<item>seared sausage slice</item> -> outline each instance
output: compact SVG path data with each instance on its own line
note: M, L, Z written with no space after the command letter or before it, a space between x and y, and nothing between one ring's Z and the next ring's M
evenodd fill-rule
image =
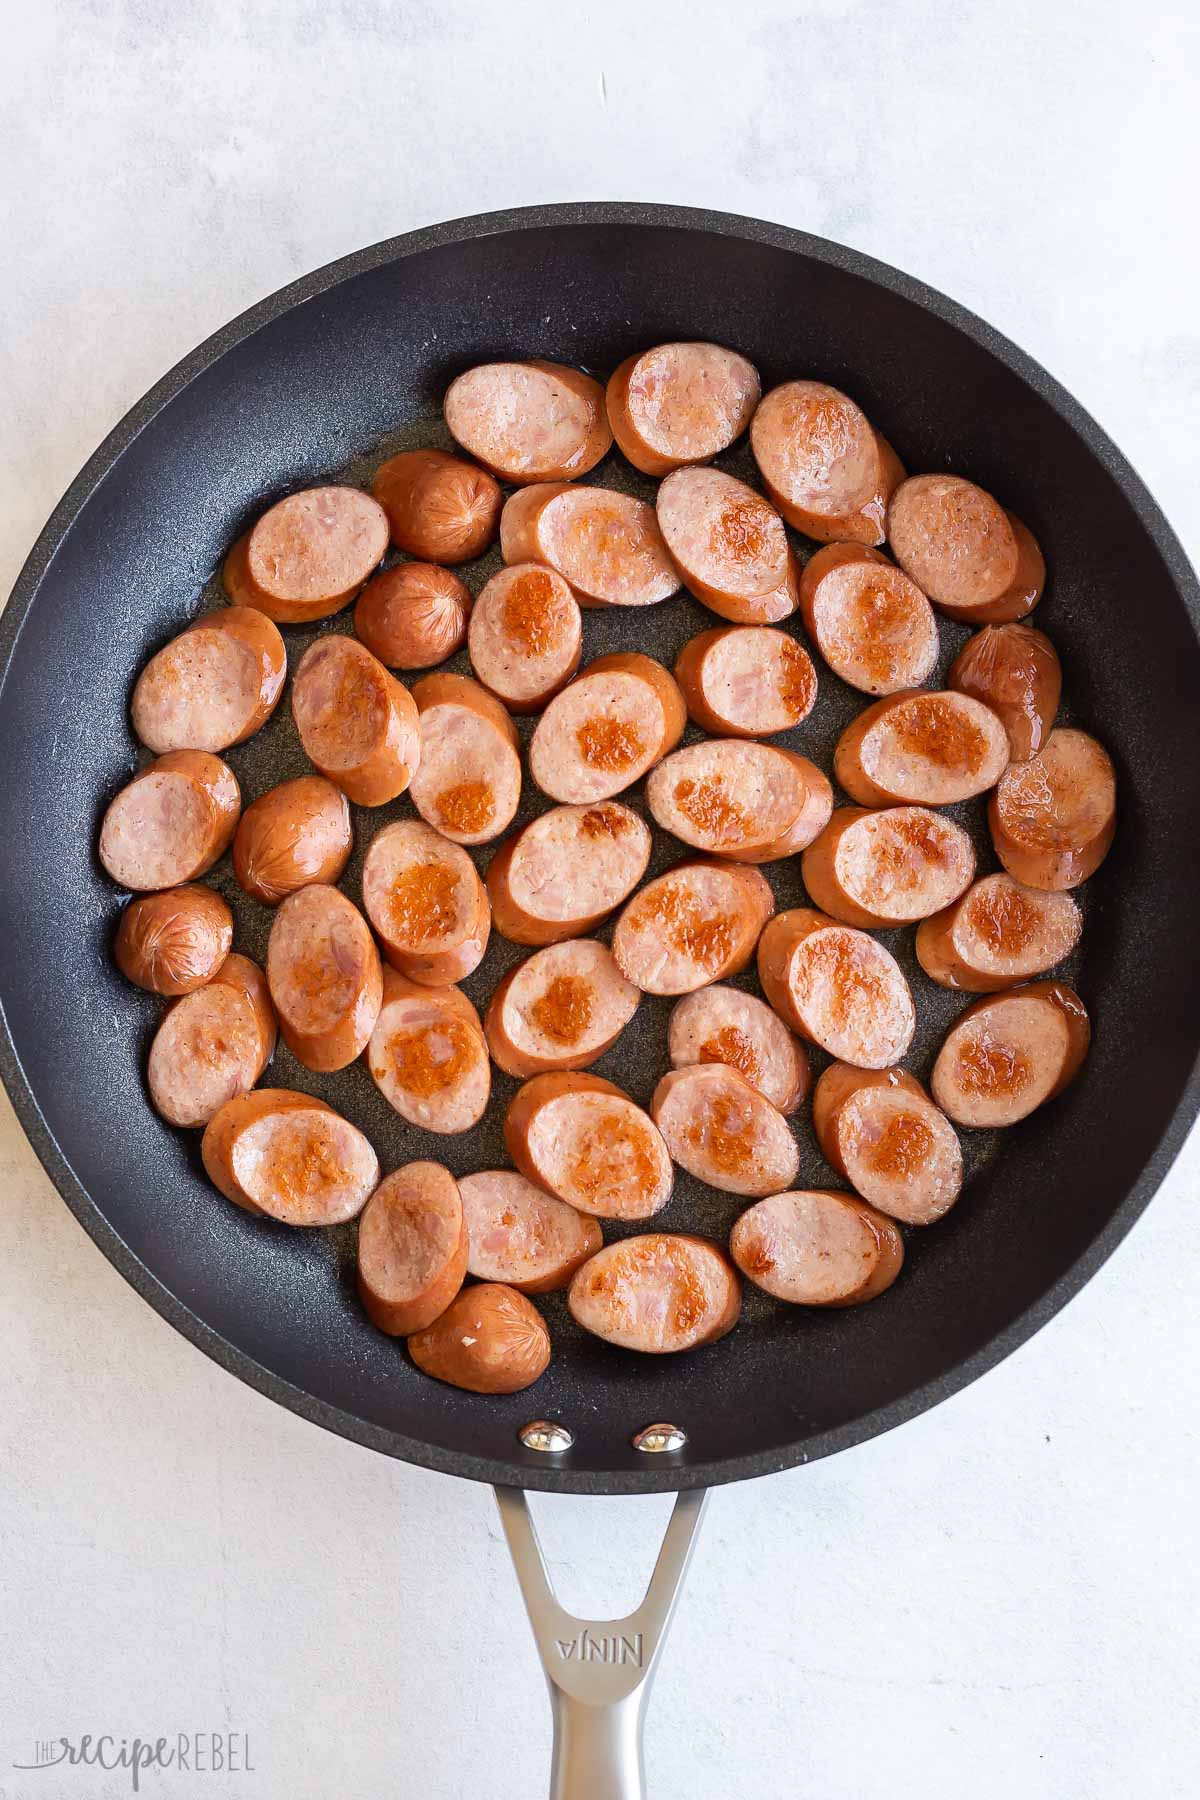
M975 873L975 853L969 834L952 821L923 807L895 807L878 810L849 807L837 809L819 837L804 851L801 864L804 885L814 905L842 922L863 927L889 927L915 922L950 904L967 888Z
M369 1199L359 1221L357 1247L357 1287L365 1311L379 1329L392 1335L405 1335L430 1325L448 1306L462 1286L467 1264L467 1229L458 1185L448 1170L436 1162L420 1161L405 1165L384 1178Z
M576 369L549 361L485 363L464 372L451 383L444 400L444 419L451 434L466 451L503 480L518 484L574 479L594 468L612 445L601 384Z
M583 1215L511 1170L494 1170L469 1175L459 1182L468 1236L468 1273L484 1281L501 1281L523 1293L536 1294L565 1288L577 1268L603 1246L601 1228L593 1218Z
M744 357L723 347L705 342L666 343L627 358L611 377L606 390L606 405L613 436L624 456L642 473L658 477L684 465L706 463L731 445L746 429L762 392L757 371Z
M381 1004L382 976L378 953L366 923L354 905L335 888L317 883L297 890L280 904L270 929L267 956L267 978L285 1044L306 1067L318 1071L333 1071L347 1066L363 1051L372 1033Z
M271 508L231 548L222 571L224 586L235 604L254 608L276 622L309 623L333 614L349 603L386 552L389 532L386 514L376 500L352 486L321 486L290 495Z
M481 962L490 935L491 915L486 890L468 854L420 820L400 820L377 833L367 851L362 873L363 906L388 960L401 974L422 985L437 986L465 979Z
M379 1178L379 1164L365 1136L327 1104L311 1095L287 1089L258 1089L224 1104L208 1124L200 1147L208 1177L225 1197L246 1210L294 1226L322 1226L342 1223L358 1215Z
M521 789L519 741L515 726L502 704L470 678L448 672L424 676L413 685L412 696L419 711L421 758L409 789L413 803L425 821L455 843L472 845L490 841L506 829L518 808Z
M867 1204L847 1194L820 1189L791 1191L764 1198L741 1215L731 1233L730 1252L739 1269L750 1280L774 1297L795 1304L815 1306L850 1306L873 1299L893 1283L903 1263L903 1240L894 1222Z
M957 1200L963 1177L961 1149L952 1126L914 1078L899 1068L868 1072L837 1061L824 1070L813 1094L813 1124L823 1155L867 1201L891 1216L913 1225L927 1225L942 1217Z
M223 607L194 621L185 631L162 648L141 671L130 703L133 728L140 740L157 755L183 749L219 752L252 736L269 719L282 693L287 667L285 646L276 625L262 613L246 606Z
M468 652L476 678L514 713L537 712L575 673L581 657L582 627L579 607L567 581L553 570L529 562L499 570L484 586L473 608L468 634Z
M607 799L630 786L679 742L686 722L686 706L674 679L661 664L642 654L621 652L598 657L550 702L535 730L529 748L529 772L539 788L556 800L585 804Z
M567 579L581 605L593 607L643 607L661 602L680 590L679 575L666 550L653 507L633 496L603 487L548 483L521 490L506 502L501 520L501 548L505 564L540 563L548 566Z
M786 632L760 626L725 626L696 635L685 644L675 662L674 676L683 693L690 718L704 730L717 735L757 738L793 728L809 714L817 697L817 680L811 659L801 645Z
M1003 723L990 708L964 694L945 692L908 692L885 697L863 711L842 734L834 753L834 775L852 799L867 807L906 802L931 806L947 805L983 793L997 784L1009 761L1009 744Z
M803 1045L764 1001L732 987L714 984L684 997L673 1008L669 1024L669 1054L673 1069L716 1063L733 1067L783 1114L793 1113L804 1099L810 1083L809 1061Z
M904 480L891 497L887 517L887 535L897 562L947 616L973 624L998 623L1022 618L1037 604L1045 583L1045 566L1039 546L1028 529L983 489L959 476L927 473Z
M921 686L932 673L939 651L938 628L930 602L912 579L876 551L862 544L832 543L815 554L804 568L800 583L800 606L805 628L829 667L851 686L870 694L881 696Z
M737 1194L760 1196L785 1189L795 1177L799 1164L799 1148L784 1116L733 1067L717 1061L671 1070L660 1079L651 1102L651 1112L675 1163L712 1187Z
M1040 631L1022 622L985 626L968 641L952 664L947 677L948 688L975 697L996 712L1006 727L1012 762L1025 762L1045 745L1061 698L1062 670L1052 642Z
M775 624L797 610L799 592L799 573L780 515L758 492L729 474L710 468L686 468L669 475L659 486L656 507L662 537L691 594L720 616L740 623Z
M689 859L648 883L626 906L614 929L613 952L619 968L644 992L663 995L683 995L737 973L750 961L764 926L774 910L774 896L765 878L754 869L716 859Z
M651 772L646 789L647 804L657 823L689 846L742 862L759 863L782 858L806 847L825 828L834 806L831 787L821 770L808 759L782 747L735 739L714 739L691 745L672 753Z
M638 816L619 802L607 801L597 805L559 806L541 815L500 845L487 871L487 886L497 930L514 943L543 946L590 932L629 895L645 873L651 850L650 830Z
M898 1061L909 1047L915 1030L915 1012L908 984L893 956L872 937L807 907L779 913L765 927L758 948L758 970L765 997L789 1027L839 1059L860 1068L882 1069Z
M550 1335L539 1313L527 1298L505 1284L484 1283L466 1287L434 1323L408 1339L408 1349L419 1370L448 1384L477 1393L514 1393L532 1385L544 1372L550 1360Z
M1112 760L1097 740L1079 729L1059 728L1051 732L1042 751L1024 763L1010 765L989 801L988 816L993 843L1000 861L1014 878L1034 888L1059 891L1076 887L1096 871L1111 847L1116 827L1116 785Z
M304 749L317 769L359 806L379 806L397 797L409 786L420 759L421 741L414 699L367 649L349 636L331 635L319 638L304 655L293 679L291 697L293 716Z
M585 1214L629 1220L647 1218L660 1211L670 1197L674 1175L666 1144L654 1123L619 1087L591 1074L559 1072L534 1076L516 1092L503 1120L506 1151L522 1174Z
M230 953L233 933L232 913L224 900L208 886L191 884L143 896L130 902L123 911L113 945L114 960L125 978L147 991L174 997L195 991L211 980Z
M387 668L409 670L429 668L445 661L464 644L473 603L469 588L451 571L431 563L403 562L372 577L361 591L354 613L354 628L359 639Z
M584 938L545 947L510 970L497 987L486 1012L484 1028L492 1058L505 1073L521 1078L560 1069L582 1069L591 1065L612 1046L635 1014L641 998L640 991L622 975L606 945Z
M1071 954L1082 934L1082 913L1069 892L1052 893L1023 886L1005 872L983 877L955 902L921 923L914 939L917 958L926 974L941 986L972 992L997 991L1046 972Z
M99 840L99 858L113 881L135 891L156 891L192 882L218 862L233 837L241 808L240 789L232 771L222 760L206 752L183 750L169 752L139 772L112 800L102 822Z
M490 1095L490 1065L478 1013L464 994L454 986L432 987L412 983L389 967L383 971L382 1003L367 1048L367 1063L372 1078L388 1103L409 1123L442 1134L458 1133L473 1127L485 1113Z
M372 482L374 496L386 513L393 543L407 554L425 563L458 564L481 556L497 535L503 495L492 475L460 458L438 449L428 448L402 452L381 464Z
M1088 1013L1076 992L1055 981L1040 981L981 999L967 1009L947 1034L934 1066L931 1083L934 1100L957 1124L978 1129L1012 1125L1060 1093L1076 1075L1087 1053L1090 1037Z
M234 838L232 856L234 872L243 890L265 905L275 906L291 892L311 883L337 884L348 862L353 842L349 807L345 794L331 782L313 775L282 783L263 794L244 811Z
M890 495L905 475L890 445L875 431L857 405L841 391L818 381L800 380L780 385L765 396L751 421L750 444L769 498L790 525L822 542L848 540L876 546L883 541L885 515Z
M173 1125L188 1128L204 1127L225 1102L251 1090L274 1052L277 1023L263 975L255 964L237 953L227 956L219 971L205 986L177 1000L165 1014L150 1048L147 1076L152 1101L159 1114Z
M568 1294L568 1307L579 1326L616 1346L649 1354L667 1354L694 1349L724 1336L737 1322L741 1305L740 1283L723 1250L706 1239L686 1234L651 1233L624 1239L597 1252L574 1276Z

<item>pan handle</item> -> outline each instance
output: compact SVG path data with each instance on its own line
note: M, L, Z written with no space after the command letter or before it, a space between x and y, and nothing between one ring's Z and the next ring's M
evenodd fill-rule
M642 1729L649 1691L708 1497L705 1490L683 1491L677 1498L642 1605L622 1620L580 1620L561 1607L555 1598L523 1489L497 1488L495 1497L550 1691L554 1732L550 1800L645 1800Z

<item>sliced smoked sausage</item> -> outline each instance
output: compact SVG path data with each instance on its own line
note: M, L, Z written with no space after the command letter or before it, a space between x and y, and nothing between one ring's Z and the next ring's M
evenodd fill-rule
M491 913L486 890L468 854L420 820L402 820L385 827L371 840L362 869L362 904L390 964L411 980L431 987L465 979L482 961L490 933Z
M821 542L845 540L877 545L884 540L887 502L905 474L890 445L871 425L857 405L842 391L818 381L796 380L775 388L764 397L753 417L750 433L751 448L769 498L790 525Z
M961 1148L952 1126L913 1076L898 1068L870 1072L836 1061L823 1072L813 1093L813 1125L823 1155L867 1201L891 1216L913 1225L928 1225L944 1215L959 1197L963 1175Z
M684 644L673 670L693 722L709 733L726 736L757 738L793 728L809 715L817 697L817 680L811 658L797 640L784 631L758 626L723 626L697 635Z
M225 1102L249 1091L257 1081L275 1049L276 1019L263 975L254 963L236 953L228 955L217 974L203 987L176 1001L164 1016L150 1048L147 1075L151 1098L158 1113L174 1126L203 1128Z
M865 806L907 803L937 807L966 799L993 788L1009 763L1009 743L1003 723L990 708L964 694L938 691L901 693L884 698L864 710L843 733L834 751L834 775L852 799Z
M285 1044L306 1067L318 1071L333 1071L347 1066L364 1050L374 1028L382 998L382 976L379 956L369 929L355 906L335 888L317 883L297 890L280 904L270 930L266 966L268 983Z
M155 891L190 883L213 867L229 845L237 825L241 805L240 790L232 770L216 756L202 751L182 750L167 753L143 769L115 796L104 814L99 837L99 858L114 882L135 891Z
M405 670L425 669L442 663L463 645L472 608L470 589L449 570L431 563L403 562L372 577L363 588L355 608L354 627L358 638L387 668Z
M805 566L800 581L800 607L806 631L833 672L859 691L881 696L921 686L932 674L940 648L936 618L926 596L911 578L875 550L863 544L832 543L816 553Z
M679 574L667 552L653 506L630 495L603 487L550 482L521 490L506 501L501 520L501 548L505 564L541 563L553 569L567 580L581 605L591 607L643 607L661 602L680 590Z
M265 905L274 906L289 894L310 883L336 884L347 866L353 843L349 806L343 790L321 777L309 776L282 783L260 796L243 813L234 838L232 854L234 872L243 890Z
M630 1220L646 1218L660 1211L672 1194L673 1171L666 1143L650 1118L620 1087L588 1073L554 1072L533 1077L516 1092L505 1114L504 1137L508 1155L522 1174L580 1211L595 1216Z
M573 479L590 471L610 449L612 441L601 383L569 366L537 360L482 364L466 371L451 383L444 400L444 418L451 435L469 453L500 479L519 485Z
M568 1292L568 1306L579 1326L618 1347L650 1354L667 1354L689 1350L715 1341L733 1328L740 1314L741 1294L737 1275L721 1248L703 1238L685 1234L651 1233L624 1239L601 1250L576 1272Z
M260 1088L225 1103L208 1123L201 1145L202 1162L210 1179L224 1196L246 1210L295 1226L324 1226L342 1223L358 1215L379 1179L379 1164L373 1149L362 1133L322 1100L294 1090Z
M719 345L702 342L677 342L660 345L625 359L610 378L606 392L607 413L613 436L623 455L642 473L658 478L686 464L705 464L732 444L746 429L762 394L757 371L744 357Z
M235 604L254 608L276 622L309 623L333 614L349 603L387 551L389 528L385 512L375 499L355 488L336 485L311 488L285 498L272 507L232 547L221 570L224 586Z
M868 928L882 928L907 924L926 917L953 902L969 885L975 872L975 852L967 831L949 819L926 808L905 806L874 810L855 807L838 808L819 837L804 850L801 864L804 886L814 905L842 922Z
M669 1024L669 1057L675 1069L716 1062L734 1068L784 1115L794 1112L806 1096L810 1082L809 1061L803 1045L769 1006L754 996L726 985L710 985L682 998L672 1010Z
M1074 888L1093 874L1112 846L1116 824L1116 777L1109 754L1095 738L1077 729L1061 728L1051 731L1042 750L1025 763L1010 765L989 801L988 816L992 839L999 860L1014 878L1030 887L1059 891Z
M442 1134L460 1133L476 1125L486 1110L490 1094L490 1064L478 1013L464 994L454 986L431 987L413 983L390 967L383 970L382 1003L367 1047L366 1060L372 1078L388 1103L409 1123Z
M468 633L468 651L476 679L512 711L522 713L538 711L569 681L581 662L582 626L579 606L567 581L554 570L532 563L518 563L497 572L484 586L473 608Z
M156 754L185 749L218 752L249 739L271 716L282 692L287 670L285 646L276 625L262 613L250 607L228 606L202 616L160 650L142 670L134 689L131 705L132 724L137 737Z
M768 882L756 869L711 858L689 859L648 883L627 905L616 923L612 943L614 957L623 974L645 993L680 996L737 973L750 962L763 927L774 911L774 898Z
M799 1147L783 1114L734 1067L719 1061L670 1070L658 1083L651 1102L651 1113L675 1162L698 1179L722 1191L761 1197L789 1187L799 1168Z
M1027 528L987 492L964 478L946 474L925 474L904 480L891 496L887 516L887 536L898 563L947 616L972 624L998 623L1023 618L1038 603L1045 580L1045 565L1039 546Z
M466 1176L459 1183L468 1237L467 1271L479 1280L502 1282L527 1295L566 1288L576 1269L603 1245L602 1231L596 1220L580 1213L512 1170L490 1170Z
M463 459L432 447L402 452L385 461L374 474L372 492L386 514L393 543L403 552L427 564L459 564L481 556L497 535L503 495L493 476Z
M1012 762L1024 762L1044 747L1061 698L1062 670L1054 645L1041 631L1024 623L986 625L970 639L949 668L946 686L983 702L999 715L1008 733Z
M1086 1055L1091 1035L1087 1010L1073 989L1053 981L1039 981L975 1001L949 1031L935 1062L931 1082L934 1099L951 1120L966 1127L992 1128L1012 1125L1061 1092L1076 1075Z
M676 682L661 664L638 652L620 652L596 658L550 702L536 728L529 747L529 771L538 788L559 801L586 804L610 798L635 782L679 742L686 723L686 706Z
M646 789L647 804L658 825L695 849L741 862L758 863L781 859L805 848L827 825L833 808L832 788L822 771L808 759L782 747L737 739L711 739L674 751L651 772Z
M538 946L588 934L624 901L646 872L651 850L651 833L640 817L618 801L606 801L599 804L555 807L536 818L500 845L487 871L487 886L497 931L514 943Z
M462 1286L467 1264L467 1230L459 1187L448 1170L436 1162L420 1161L405 1165L385 1177L371 1195L359 1219L357 1246L357 1287L364 1309L377 1328L391 1335L406 1335L427 1327L445 1310Z
M420 1371L448 1384L479 1394L514 1393L531 1385L545 1372L551 1353L549 1333L538 1311L524 1295L502 1283L482 1283L466 1287L433 1324L407 1338L409 1352Z
M774 916L763 931L758 948L758 970L765 997L790 1028L838 1058L860 1068L881 1069L896 1063L909 1047L915 1030L915 1011L907 981L892 955L871 936L809 908L797 908Z
M472 845L490 841L508 828L520 802L521 770L518 733L504 706L476 682L458 674L443 672L422 677L413 685L412 696L418 710L420 727L420 760L410 787L410 798L423 819L455 843Z
M762 495L731 475L712 468L682 468L667 477L659 487L656 504L659 527L669 553L693 596L721 617L740 623L773 624L795 613L799 599L799 572L780 516Z
M954 903L920 923L915 940L916 956L926 974L941 986L971 992L999 991L1047 971L1071 954L1082 935L1082 913L1070 893L1045 891L1026 887L1004 872L982 878Z
M233 921L229 906L215 891L201 884L192 884L145 895L130 902L122 913L113 945L114 960L124 977L145 990L174 998L194 991L210 981L226 959L232 945Z
M846 1306L864 1303L882 1293L896 1279L903 1261L903 1240L893 1221L855 1197L828 1189L786 1191L759 1201L740 1216L731 1233L730 1254L747 1279L778 1299L795 1304L815 1306Z
M505 1073L522 1078L545 1072L587 1068L612 1046L635 1014L641 998L640 991L622 975L607 947L591 939L577 939L543 948L508 971L495 990L485 1016L484 1027L492 1058Z
M291 697L293 715L303 747L316 768L358 805L379 807L408 789L421 756L421 739L415 702L409 693L360 642L337 633L319 638L305 653L293 679Z

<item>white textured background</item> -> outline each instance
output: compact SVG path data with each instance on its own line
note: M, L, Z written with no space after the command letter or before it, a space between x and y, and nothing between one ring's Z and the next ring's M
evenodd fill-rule
M976 309L1033 353L1097 415L1144 475L1195 558L1200 551L1197 170L1200 26L1192 4L971 0L533 4L533 0L196 4L183 0L8 4L1 61L0 590L5 592L50 508L91 449L142 391L202 337L279 284L363 244L438 219L515 203L599 197L677 201L757 214L831 236L900 265ZM1147 1217L1079 1300L1011 1360L937 1412L832 1462L716 1494L650 1712L648 1759L656 1800L794 1796L801 1800L1191 1800L1200 1789L1197 1543L1200 1141L1194 1138ZM0 1222L0 1800L84 1800L128 1791L125 1777L13 1772L42 1734L233 1728L250 1732L253 1776L146 1776L144 1791L168 1800L326 1800L346 1795L525 1800L544 1791L549 1725L540 1674L487 1490L387 1462L311 1428L234 1382L176 1335L123 1285L56 1198L4 1106ZM538 1506L568 1601L632 1600L668 1502L556 1500Z

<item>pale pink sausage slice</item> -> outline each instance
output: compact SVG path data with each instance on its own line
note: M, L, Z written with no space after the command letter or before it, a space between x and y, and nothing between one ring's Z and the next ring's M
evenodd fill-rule
M620 652L597 658L550 702L536 728L529 747L529 772L539 788L558 801L587 804L610 798L635 782L679 742L686 723L686 706L677 684L662 665L642 654Z
M954 1128L913 1077L898 1068L868 1072L837 1061L824 1070L813 1094L813 1125L823 1155L869 1203L893 1217L914 1225L927 1225L942 1217L957 1200L963 1177L961 1149Z
M744 357L719 345L703 342L674 342L657 346L625 359L610 379L606 391L608 418L617 446L631 463L644 474L660 477L683 465L706 463L731 445L747 427L762 392L757 371Z
M842 922L868 928L887 928L920 920L952 903L969 885L975 873L975 851L966 830L942 815L921 807L894 807L877 810L849 807L837 809L819 837L803 852L801 868L805 888L814 905Z
M520 802L521 768L517 730L502 704L475 681L454 673L437 673L420 678L411 689L420 722L420 759L410 787L410 798L423 819L456 844L474 845L493 840L509 826Z
M459 1182L468 1237L467 1272L480 1280L502 1282L525 1294L538 1294L565 1288L578 1267L603 1246L602 1230L593 1218L585 1216L512 1170L492 1170L469 1175Z
M715 859L689 859L653 880L629 901L616 923L612 943L614 957L623 974L644 992L670 996L686 994L737 973L749 963L764 926L774 910L774 896L767 881L756 869Z
M809 760L783 747L736 739L712 739L680 749L661 762L651 773L646 788L647 804L658 825L691 847L737 861L755 863L777 860L803 849L825 828L833 808L832 788L821 770Z
M674 1174L666 1144L650 1117L617 1086L588 1073L554 1072L533 1077L518 1090L505 1113L504 1138L508 1154L521 1173L584 1214L628 1220L647 1218L660 1211L670 1197Z
M386 553L389 534L387 515L375 499L353 487L321 486L291 495L270 508L231 548L222 570L223 584L235 604L255 608L277 622L308 623L329 616L348 604Z
M992 839L999 860L1013 877L1031 887L1057 891L1075 888L1097 870L1112 844L1116 826L1116 781L1111 758L1097 739L1078 729L1060 728L1051 732L1043 749L1026 763L1010 765L989 801L988 816Z
M431 987L465 979L481 962L490 935L491 913L486 890L468 853L420 820L400 820L378 832L368 848L362 871L362 904L389 963L408 979Z
M1045 565L1039 546L1027 528L987 492L964 478L945 474L925 474L905 479L891 496L887 517L887 535L897 562L947 616L970 623L997 623L1022 618L1038 603L1045 580Z
M612 443L601 383L568 366L544 361L484 363L466 371L452 382L443 401L446 426L460 446L501 479L517 484L573 479L588 472L606 454Z
M639 1007L641 992L621 974L608 948L594 940L578 939L545 947L510 970L496 988L485 1015L484 1028L492 1058L505 1073L521 1078L558 1069L581 1069L590 1066L614 1044Z
M357 1247L357 1288L365 1311L379 1329L393 1336L423 1330L445 1311L462 1286L467 1260L467 1230L459 1188L450 1172L437 1162L421 1161L407 1164L385 1177L370 1197L359 1221Z
M850 685L866 693L881 696L921 686L930 676L938 659L939 639L936 619L928 600L914 581L875 550L861 544L831 543L814 555L803 570L800 583L800 607L806 631L831 669Z
M881 1069L896 1063L909 1047L915 1030L915 1010L907 981L892 955L871 936L806 907L775 915L763 931L758 948L758 970L765 997L790 1028L839 1059L860 1068Z
M213 978L230 952L233 934L233 916L226 902L208 886L191 884L135 898L123 910L113 944L113 957L125 978L150 992L176 997L195 991Z
M316 882L335 885L345 870L353 845L349 806L344 792L323 777L309 776L282 783L263 794L244 811L235 834L232 853L234 872L243 890L265 905L273 906L300 887Z
M725 985L711 985L684 997L673 1007L669 1024L669 1057L675 1069L716 1062L734 1068L784 1115L795 1111L806 1096L810 1082L809 1060L803 1045L769 1006L753 995Z
M924 972L941 986L971 992L997 991L1048 971L1072 953L1082 934L1082 913L1070 893L1044 891L1026 887L1004 872L982 878L954 903L921 923L915 937L915 952Z
M784 631L760 626L724 626L697 635L685 644L675 662L674 675L683 693L690 718L704 730L717 735L756 738L791 729L809 715L817 696L817 680L811 658L797 640Z
M890 695L864 710L843 733L834 751L834 775L852 799L865 806L907 803L930 806L953 804L996 786L1009 762L1009 743L1003 723L990 708L965 694L939 691Z
M248 739L269 719L281 695L287 669L285 645L275 624L262 613L249 607L230 606L203 616L161 649L142 670L134 689L131 705L132 724L138 738L157 755L183 749L218 752Z
M659 487L656 505L658 521L666 547L690 592L717 615L741 623L772 624L791 615L799 603L799 574L780 514L759 493L731 475L712 468L684 468L668 476Z
M499 846L485 876L496 929L512 942L538 947L589 933L628 896L646 871L651 851L651 833L639 816L617 801L598 804L554 807L528 824Z
M673 1160L696 1178L723 1191L759 1197L789 1187L799 1168L799 1148L784 1115L733 1067L715 1061L671 1070L659 1080L651 1102L651 1115L662 1134Z
M741 1305L740 1283L723 1250L708 1240L685 1234L649 1233L606 1246L576 1272L568 1294L568 1307L579 1326L616 1346L648 1354L669 1354L690 1350L724 1336L737 1322Z
M380 806L399 796L410 784L420 758L421 744L415 703L409 693L360 642L337 633L319 638L304 655L293 679L291 697L293 716L303 747L316 768L359 806Z
M630 495L599 486L546 483L522 490L508 499L501 517L501 549L505 564L538 563L547 565L567 580L581 605L592 607L643 607L661 602L680 590L680 578L664 544L653 506Z
M307 1068L330 1072L345 1067L363 1051L372 1033L381 1004L382 976L378 952L364 919L353 904L335 888L316 883L297 890L281 903L272 922L267 951L267 977L282 1036L289 1049Z
M203 1128L224 1103L252 1089L274 1051L277 1025L264 976L255 964L237 953L227 956L219 971L206 986L177 1000L163 1017L151 1046L146 1074L154 1108L171 1124L186 1128Z
M99 858L114 881L135 891L155 891L191 882L214 866L232 839L241 810L240 790L232 770L216 756L201 751L181 750L167 753L139 772L112 800L102 822L99 840Z
M801 380L784 383L765 396L753 417L750 434L751 447L769 498L790 525L821 542L848 540L876 546L883 541L887 500L905 475L892 448L845 393L819 381Z
M1043 748L1058 710L1062 684L1061 664L1052 643L1041 631L1024 623L986 625L970 639L949 668L946 686L984 702L1002 719L1009 737L1012 762L1024 762Z
M291 1090L260 1088L224 1104L207 1125L201 1145L202 1162L211 1181L225 1197L246 1210L295 1226L324 1226L342 1223L357 1216L379 1179L379 1161L364 1135L326 1103L310 1095Z
M383 971L382 1002L367 1048L366 1059L370 1075L389 1104L410 1124L442 1134L459 1133L475 1126L486 1110L490 1094L490 1065L478 1013L456 986L432 987L413 983L389 967Z
M950 1119L969 1128L996 1128L1014 1124L1060 1093L1076 1075L1087 1053L1090 1037L1088 1013L1078 995L1063 983L1040 981L978 1000L964 1012L946 1036L934 1066L931 1082L933 1097Z
M553 570L531 563L501 569L486 583L473 606L467 636L469 657L477 680L512 711L522 713L538 711L566 684L579 666L583 631L579 607L567 581Z
M820 1189L787 1191L761 1200L741 1215L731 1233L730 1254L744 1276L768 1293L791 1304L815 1306L849 1306L872 1300L893 1283L903 1263L903 1241L895 1224L871 1206L847 1194Z

